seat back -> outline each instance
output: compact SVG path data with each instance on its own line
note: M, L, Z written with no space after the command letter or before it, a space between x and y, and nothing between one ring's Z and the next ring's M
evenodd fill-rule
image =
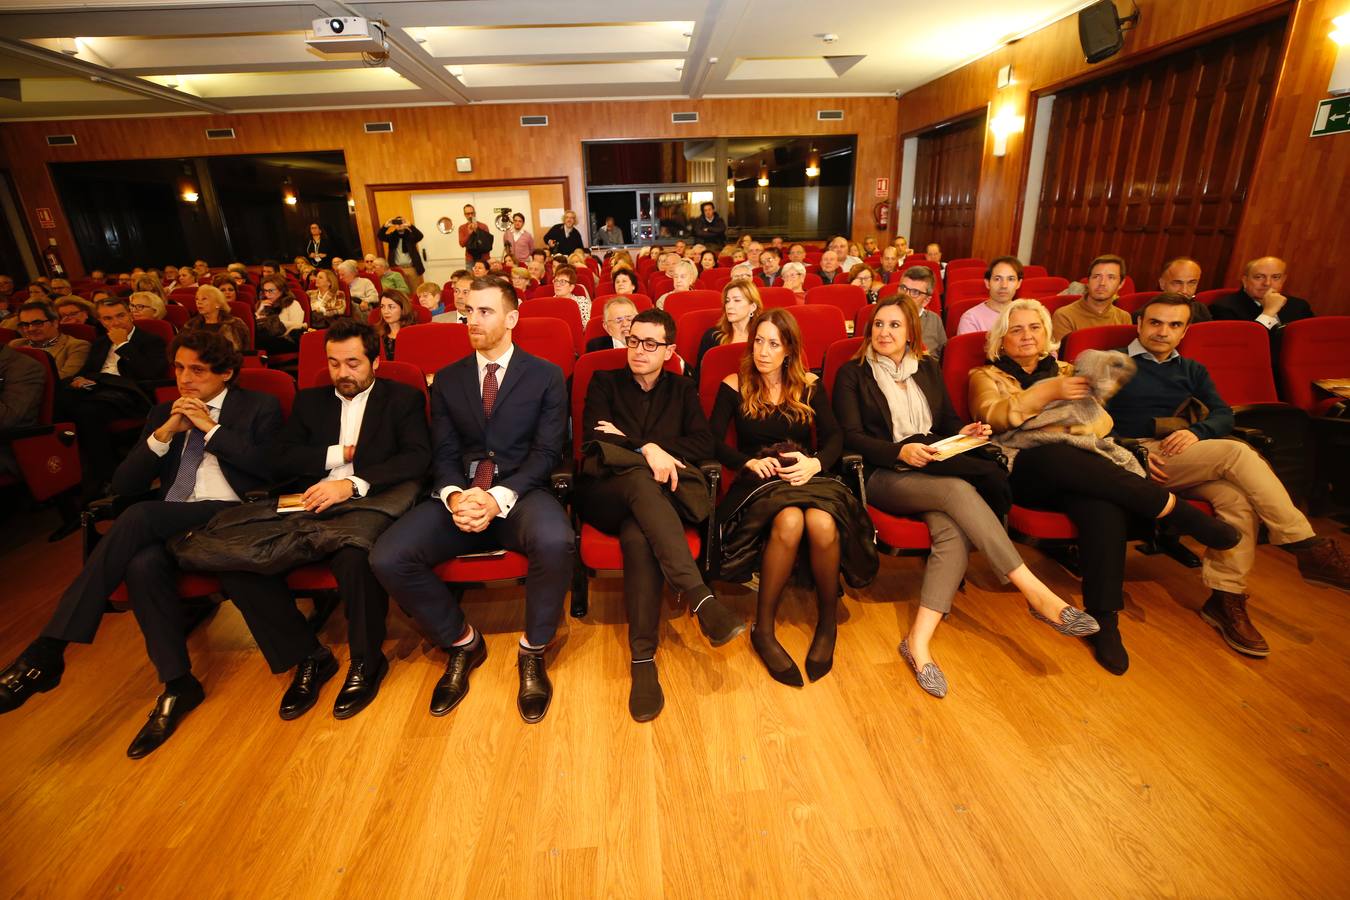
M964 422L971 421L968 386L970 371L987 363L984 353L987 332L973 332L952 337L945 346L942 359L943 377L955 411Z
M251 367L240 369L235 378L235 384L244 389L269 394L276 398L281 407L283 417L288 419L291 413L296 392L296 380L286 372L273 369ZM326 366L323 375L327 376Z
M1048 277L1050 273L1046 267L1042 265L1032 264L1026 264L1023 268L1023 279Z
M1028 277L1024 276L1017 294L1018 298L1024 297L1037 299L1057 295L1065 291L1069 286L1069 280L1058 276Z
M659 271L653 271L648 278L646 293L650 296L654 297L659 297L673 290L674 286L673 278Z
M623 369L627 367L627 350L617 348L585 354L577 361L572 373L571 410L572 432L572 450L574 458L579 460L581 445L586 436L583 432L584 408L586 395L593 375L596 371ZM677 375L681 373L680 361L673 356L664 364L667 370Z
M730 374L739 372L741 360L746 352L746 345L738 343L715 346L706 353L699 366L699 396L704 415L710 417L720 384ZM725 439L730 441L735 428L729 427L726 435L714 435L714 439Z
M191 309L181 305L171 304L166 306L164 319L172 324L176 330L181 330L191 316L196 314L195 307Z
M467 325L460 323L446 323L432 322L407 327L401 331L396 344L395 356L397 361L408 363L416 367L426 376L433 375L442 368L472 353Z
M168 295L167 300L190 308L195 308L195 301L197 290L196 286L190 287L181 287L173 289Z
M689 311L677 319L677 351L680 357L692 365L698 366L697 354L704 334L720 320L723 312L720 306L715 309L697 309Z
M756 287L765 308L789 308L799 305L796 293L789 289L779 286L762 286L757 284Z
M424 400L428 400L428 386L425 373L418 366L397 360L381 360L376 372L377 376L415 388L422 394Z
M700 288L710 290L719 291L730 279L732 270L719 266L712 269L705 270L701 273L696 281L696 285Z
M1283 399L1311 414L1320 414L1329 403L1327 396L1313 385L1314 379L1350 377L1350 357L1346 356L1350 343L1350 316L1324 316L1292 322L1283 328L1279 367L1280 388Z
M713 290L698 289L673 293L667 297L663 308L678 323L685 314L694 310L711 309L722 310L722 299L719 291Z
M141 319L134 322L135 327L157 335L165 341L166 345L172 341L176 332L175 326L169 321L162 319Z
M1046 297L1037 298L1052 316L1059 309L1082 299L1081 295L1065 294L1059 294Z
M1118 295L1115 305L1133 315L1141 309L1150 301L1161 293L1160 291L1144 291Z
M986 296L981 296L959 300L948 299L945 320L946 332L949 338L955 336L962 317L967 311L985 301Z
M81 482L82 473L77 442L74 436L73 426L67 423L55 423L55 397L59 376L54 358L45 351L33 348L14 348L17 352L25 355L41 365L45 376L36 425L57 425L53 432L15 439L9 443L22 479L35 501L42 502L76 488Z
M562 320L572 337L574 355L584 352L584 330L580 314L580 309L575 301L569 298L550 296L530 300L523 303L518 307L521 322L534 318L547 318L553 320Z
M1059 351L1059 359L1071 363L1085 350L1091 349L1100 350L1110 350L1124 348L1138 335L1137 329L1132 325L1107 325L1076 330L1065 336Z
M835 342L827 349L823 368L822 379L826 392L832 399L835 380L841 367L857 353L863 342L863 338L859 336Z
M853 334L859 337L863 335L866 326L877 307L877 303L869 303L859 308L854 315L854 325Z
M326 350L326 330L317 330L303 333L299 340L296 383L300 385L308 385L313 384L315 373L327 373Z
M861 286L848 284L833 284L812 288L806 292L806 305L830 305L839 309L847 321L852 321L859 308L867 304L867 295Z
M1198 323L1188 329L1178 348L1180 354L1205 365L1221 397L1232 406L1260 403L1278 402L1271 362L1269 335L1265 328L1257 322L1237 321L1213 321Z
M97 330L91 325L79 323L63 323L58 326L61 332L77 339L86 341L92 344L97 338L98 334Z
M1241 288L1217 288L1198 292L1194 299L1199 302L1207 306L1211 304L1216 300L1231 294L1238 292Z
M529 354L545 359L559 366L565 378L571 378L578 354L574 342L568 340L568 324L561 319L544 316L521 318L512 332L512 342ZM573 311L577 309L575 304L571 304Z
M806 367L811 370L819 370L823 364L826 351L831 344L848 336L843 313L838 307L826 305L806 306L789 307L786 311L795 318L801 333Z
M970 300L981 301L989 298L989 291L982 277L978 278L969 278L957 281L949 279L946 294L946 303L949 313L954 304Z

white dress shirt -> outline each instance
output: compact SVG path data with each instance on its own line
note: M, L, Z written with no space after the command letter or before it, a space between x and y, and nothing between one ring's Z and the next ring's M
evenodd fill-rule
M187 501L219 500L236 502L240 499L228 482L221 469L217 458L209 449L211 439L220 428L218 424L206 432L204 442L207 448L197 472L194 488ZM224 387L215 397L205 401L212 420L218 422L222 406L229 389ZM161 458L168 453L172 443L159 441L152 432L147 438L148 448ZM188 433L184 432L184 445Z
M475 352L481 401L482 388L489 364L495 362L498 368L495 374L499 389L502 384L511 359L514 353L514 343L497 359L489 360L479 352ZM499 506L498 518L505 518L518 500L519 493L501 485L494 485L486 491L495 498ZM447 504L450 496L465 489L458 485L448 485L441 488L438 494L442 502ZM471 482L478 464L496 465L489 459L484 459L476 462L469 472Z
M135 331L135 326L127 333L126 340L110 348L100 373L117 375L120 374L119 369L120 357L117 351L131 341L131 337Z
M371 385L351 399L345 397L335 389L335 393L341 404L339 443L328 447L325 464L328 474L327 480L348 480L354 485L356 497L366 496L371 488L369 482L354 475L354 463L346 463L344 448L348 446L356 447L367 405L374 384L373 380Z
M1277 314L1274 316L1266 314L1262 311L1256 316L1255 321L1261 324L1269 330L1277 327L1281 324ZM1258 310L1264 310L1261 301L1249 297Z

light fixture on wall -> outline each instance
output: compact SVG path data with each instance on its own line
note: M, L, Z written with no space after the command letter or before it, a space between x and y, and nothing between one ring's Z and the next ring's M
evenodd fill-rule
M189 189L185 189L182 193L183 200L189 203L197 203L200 197L197 191Z
M282 191L283 201L286 205L294 207L298 201L298 196L288 176L283 182Z
M192 176L192 171L189 163L183 163L182 172L177 181L178 192L185 203L197 203L201 197L196 184Z
M347 204L350 210L354 212L356 208L356 202L353 197L349 196L347 199Z
M1004 107L989 123L989 128L993 136L993 145L992 152L995 157L1002 157L1006 155L1008 136L1022 131L1025 123L1024 117L1016 114L1011 107Z
M819 162L819 157L816 149L812 146L808 159L805 174L807 178L814 178L818 177L820 173Z
M767 166L761 161L758 176L757 183L759 187L765 187L769 186L769 175Z
M1350 93L1350 13L1334 18L1332 22L1336 29L1330 33L1330 38L1337 46L1337 55L1328 86L1328 94L1339 95Z

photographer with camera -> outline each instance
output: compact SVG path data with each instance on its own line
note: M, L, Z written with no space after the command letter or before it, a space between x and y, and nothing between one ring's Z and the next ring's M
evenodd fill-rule
M406 273L410 270L416 274L410 287L414 290L424 274L425 267L417 245L423 238L423 234L402 215L398 215L387 221L379 234L379 238L388 245L386 257L391 265L403 269Z
M471 268L473 262L481 260L485 266L488 264L492 249L494 238L488 224L477 220L475 209L471 204L466 204L463 209L466 221L458 228L458 242L466 251L466 267Z

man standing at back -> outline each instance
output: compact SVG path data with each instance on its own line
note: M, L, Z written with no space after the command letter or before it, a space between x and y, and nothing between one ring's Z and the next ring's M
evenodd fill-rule
M487 658L485 638L466 620L458 598L433 571L436 565L463 554L505 549L524 554L530 564L525 589L525 633L518 646L518 709L525 722L536 723L544 717L553 695L543 656L558 626L573 567L575 535L564 510L548 488L567 436L567 396L561 369L513 346L512 331L518 322L517 299L510 282L496 275L474 279L469 296L469 337L475 352L437 372L432 390L432 499L422 502L385 532L372 550L371 565L382 584L431 641L448 652L448 668L432 693L431 713L438 716L450 712L468 693L470 672Z
M1103 255L1094 259L1090 266L1087 293L1084 297L1055 311L1052 318L1053 340L1057 342L1070 332L1080 329L1110 325L1127 325L1131 323L1131 315L1114 304L1125 275L1125 265L1123 259L1114 255Z
M459 245L465 249L466 258L465 267L470 268L473 262L481 260L486 264L491 254L491 246L489 242L486 250L481 249L480 245L482 238L475 238L473 247L469 247L470 239L476 231L480 231L492 238L487 224L477 220L475 207L467 203L463 208L465 222L459 226L457 236Z

